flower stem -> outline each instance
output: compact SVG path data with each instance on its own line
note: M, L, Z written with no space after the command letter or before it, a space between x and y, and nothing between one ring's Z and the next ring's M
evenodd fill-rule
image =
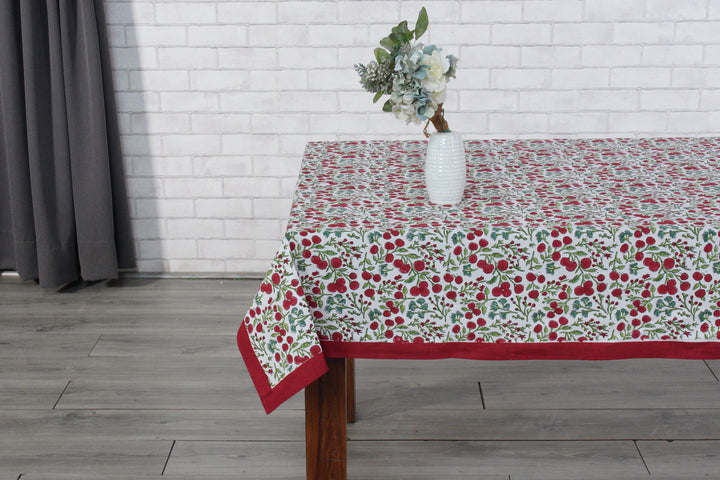
M447 122L444 118L444 112L443 105L441 102L438 106L433 116L428 120L423 131L423 132L427 138L431 135L427 131L427 126L431 121L438 132L450 132L450 130Z

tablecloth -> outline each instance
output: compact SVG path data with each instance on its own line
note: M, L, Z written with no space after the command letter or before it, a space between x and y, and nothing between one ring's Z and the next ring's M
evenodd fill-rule
M525 359L611 359L635 357L720 358L720 138L489 140L466 142L468 173L465 197L458 206L431 205L424 188L423 169L426 141L312 142L306 147L288 225L282 244L238 332L238 345L267 413L326 372L325 357Z

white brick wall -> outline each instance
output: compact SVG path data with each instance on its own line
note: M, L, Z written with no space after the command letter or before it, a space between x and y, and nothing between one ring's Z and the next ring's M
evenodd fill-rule
M360 138L421 138L421 128L408 127L371 103L371 95L361 91L351 65L369 61L377 43L401 18L413 22L421 5L427 6L431 23L426 39L461 57L457 79L451 82L446 107L451 126L469 138L504 138L675 135L719 135L720 126L720 0L427 0L423 1L375 0L241 1L223 0L106 0L129 192L140 271L186 274L200 272L232 276L264 272L281 239L303 150L306 141Z

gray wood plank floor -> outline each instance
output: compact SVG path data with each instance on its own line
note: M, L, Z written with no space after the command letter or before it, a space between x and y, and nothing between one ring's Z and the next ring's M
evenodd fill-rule
M302 392L267 417L263 411L235 345L235 332L259 285L259 280L224 280L126 279L60 293L11 277L0 277L0 480L127 479L304 479L304 424ZM357 361L358 422L348 426L350 479L606 480L638 480L720 479L720 361L703 361L638 359L601 362L551 361L518 362L361 360Z

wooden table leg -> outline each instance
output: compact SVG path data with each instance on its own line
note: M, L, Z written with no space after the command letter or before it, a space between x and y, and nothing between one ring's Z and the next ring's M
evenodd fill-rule
M346 413L347 409L346 396L346 371L345 358L327 358L328 372L310 385L305 389L306 435L306 464L307 480L346 480L347 476L346 459Z
M347 387L346 391L347 403L347 423L354 423L355 421L356 404L355 389L355 370L354 359L348 358L346 361L346 383Z

